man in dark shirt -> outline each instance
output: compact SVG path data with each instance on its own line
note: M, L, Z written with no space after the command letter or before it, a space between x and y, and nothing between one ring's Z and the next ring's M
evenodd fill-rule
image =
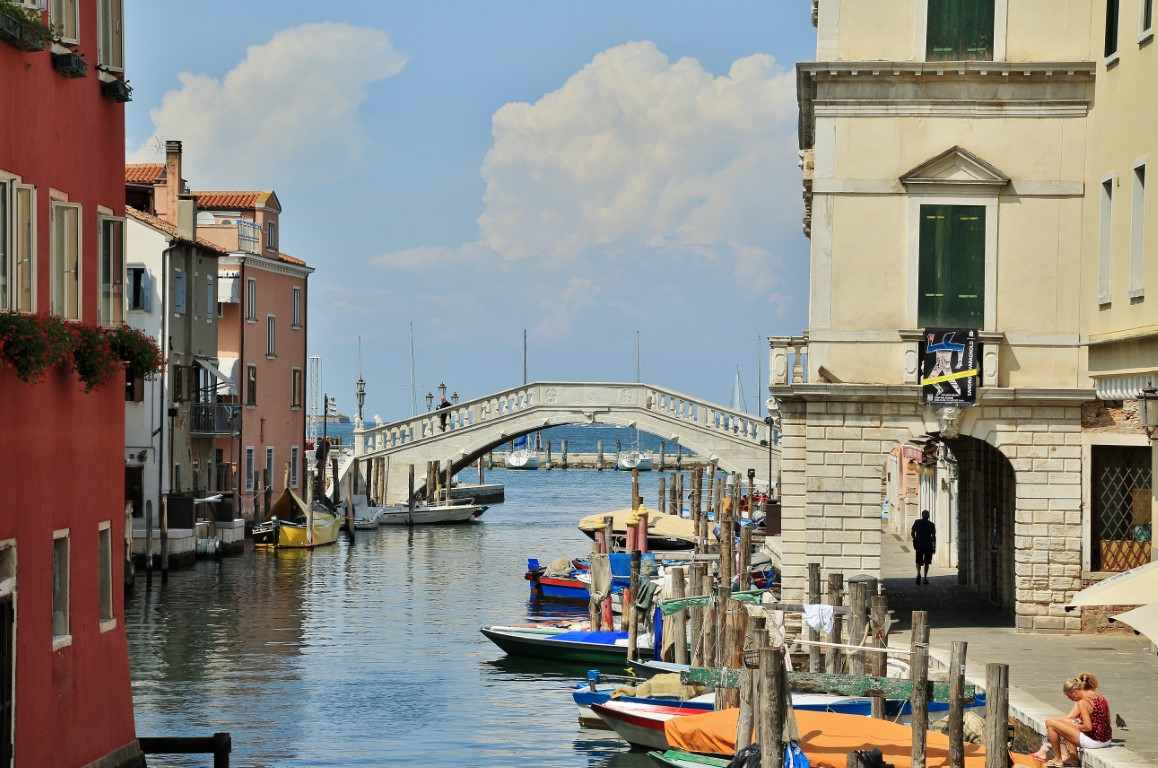
M445 431L449 414L443 409L448 409L451 407L451 403L446 398L443 394L441 401L436 410L444 411L439 414L440 420L440 431Z
M916 582L922 584L922 565L924 568L924 584L929 584L927 576L932 557L935 552L936 540L936 533L935 524L930 521L930 514L929 510L923 510L921 518L915 521L911 530L911 536L915 552L917 573Z

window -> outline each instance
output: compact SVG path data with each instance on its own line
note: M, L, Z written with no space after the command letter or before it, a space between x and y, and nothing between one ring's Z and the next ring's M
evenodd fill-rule
M54 647L67 643L70 639L70 540L68 530L54 532L53 543L53 580L52 603L52 630L54 637Z
M272 487L274 483L274 447L267 445L265 457L265 471L262 491L267 487Z
M994 57L994 0L928 0L926 44L926 61L954 61L975 60L992 61Z
M125 389L125 402L143 402L144 398L144 381L143 377L138 377L126 376Z
M277 237L276 222L271 221L267 223L267 248L275 250L278 248Z
M81 212L79 206L53 201L51 212L53 225L52 234L52 299L50 305L52 312L66 319L80 320L81 255L80 228Z
M921 327L982 328L984 321L985 249L985 207L961 205L920 205L920 219L918 321Z
M1111 300L1111 291L1110 287L1111 275L1112 240L1112 210L1114 177L1110 176L1102 180L1099 246L1098 294L1098 304L1108 304Z
M212 276L207 276L206 281L206 317L207 323L211 323L216 312L217 297L214 291L214 280Z
M183 270L177 269L173 276L173 296L171 302L174 314L179 316L186 314L186 275Z
M1145 227L1145 201L1146 163L1141 163L1133 168L1131 234L1129 298L1137 298L1144 295L1144 263L1145 249L1144 245Z
M266 357L271 358L276 357L276 317L273 315L267 315L267 344Z
M33 288L35 262L34 257L34 189L29 186L0 182L0 230L0 275L0 309L11 309L24 312L35 312L35 305ZM7 196L10 188L11 199Z
M297 489L299 481L299 472L298 467L300 460L300 450L299 446L295 445L290 447L290 456L289 479L291 488Z
M292 287L292 328L302 328L301 300L302 292L299 286Z
M124 70L123 37L123 0L98 0L99 20L99 42L98 53L99 63L109 69L120 71Z
M250 492L254 492L254 448L248 445L245 449L245 491Z
M108 629L107 624L115 619L113 611L111 523L107 521L100 524L98 534L98 542L99 572L98 576L99 586L99 607L102 630Z
M70 42L74 43L79 41L78 26L78 0L52 0L50 11L52 24L58 29L60 39L65 42Z
M132 265L127 268L126 274L127 292L127 305L129 310L150 312L152 295L150 275L144 265Z
M101 217L100 222L99 264L100 268L99 320L101 325L107 327L119 327L123 321L123 289L124 269L123 265L124 245L124 221L120 219Z
M251 406L256 406L256 395L257 369L255 365L251 364L247 366L246 391L246 405Z
M1139 38L1139 42L1152 35L1153 27L1153 22L1154 0L1141 0L1140 7Z
M256 296L257 282L255 278L248 278L247 282L246 303L247 301L246 319L251 322L255 322L257 317Z
M1132 446L1093 445L1091 459L1091 571L1124 571L1150 562L1150 543L1152 524L1150 514L1150 496L1153 486L1149 448Z
M291 369L291 408L302 408L303 392L302 394L303 377L302 370L298 368Z
M1107 0L1106 7L1106 18L1104 57L1110 59L1116 58L1118 52L1119 8L1120 0Z

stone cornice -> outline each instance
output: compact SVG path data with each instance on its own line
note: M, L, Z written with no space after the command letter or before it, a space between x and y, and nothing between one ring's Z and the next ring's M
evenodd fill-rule
M884 402L907 401L920 405L921 387L917 385L855 384L831 384L821 383L771 387L771 394L778 400L786 402L796 401L813 402ZM1010 406L1040 404L1063 405L1074 405L1094 400L1096 395L1094 388L982 387L978 389L978 406Z
M219 265L224 268L233 267L239 268L243 263L253 268L264 271L299 277L306 277L314 272L314 268L308 266L291 264L282 261L270 259L256 254L235 252L219 259Z

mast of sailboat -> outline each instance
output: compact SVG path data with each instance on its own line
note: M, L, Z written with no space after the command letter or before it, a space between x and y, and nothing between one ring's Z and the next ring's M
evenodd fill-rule
M523 382L524 386L528 383L527 362L527 332L524 327L523 338Z
M412 418L417 417L417 405L414 358L414 346L413 323L411 320L409 326L410 356L410 381L412 393Z

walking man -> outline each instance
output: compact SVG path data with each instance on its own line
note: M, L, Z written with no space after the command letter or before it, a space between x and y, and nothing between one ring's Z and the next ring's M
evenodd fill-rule
M930 521L930 510L922 510L921 518L915 521L911 530L911 536L915 552L917 573L916 584L922 584L922 565L924 569L924 585L929 583L927 576L930 563L936 547L936 531L935 524Z

